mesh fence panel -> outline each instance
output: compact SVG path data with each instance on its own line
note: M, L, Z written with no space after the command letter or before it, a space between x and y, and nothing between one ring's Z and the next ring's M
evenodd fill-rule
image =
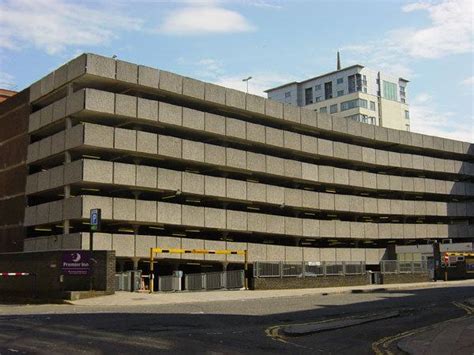
M304 276L307 277L313 277L320 276L324 275L324 266L322 263L318 262L307 262L305 265L305 271Z
M343 275L343 265L342 263L332 262L327 262L325 263L326 271L326 275Z
M357 275L364 274L365 272L365 264L363 263L346 263L345 266L345 274L348 275Z
M301 277L303 273L303 264L301 263L283 263L282 266L283 276L286 277Z
M234 271L229 271L225 273L224 272L225 282L225 286L227 289L236 288L243 288L244 286L244 270L236 270Z
M254 266L254 276L257 277L280 277L280 263L278 262L256 262Z

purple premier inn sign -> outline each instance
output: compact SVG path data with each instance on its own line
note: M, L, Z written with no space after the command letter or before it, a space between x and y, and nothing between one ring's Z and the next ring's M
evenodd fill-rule
M75 275L77 276L88 275L90 271L90 251L73 251L63 252L62 263L62 270L64 275Z

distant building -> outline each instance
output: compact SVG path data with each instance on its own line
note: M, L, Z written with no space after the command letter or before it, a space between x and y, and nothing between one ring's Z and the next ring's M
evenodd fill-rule
M2 102L6 100L10 97L16 94L18 92L14 91L0 88L0 102Z
M407 103L407 88L408 80L376 71L357 64L341 69L338 56L338 70L299 82L293 82L274 88L266 90L269 99L275 100L284 103L302 107L324 113L329 113L335 116L349 118L359 122L367 123L389 128L410 131L410 124L409 107Z

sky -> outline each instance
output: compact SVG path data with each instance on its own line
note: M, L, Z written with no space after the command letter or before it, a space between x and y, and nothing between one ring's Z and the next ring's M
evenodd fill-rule
M341 51L342 65L348 66L356 63L408 79L408 101L410 105L412 131L474 142L474 51L473 0L406 1L390 0L191 0L184 1L122 0L71 1L62 0L0 0L0 87L21 90L66 62L84 52L90 52L171 71L184 75L245 91L245 84L242 79L252 75L248 91L265 97L264 90L290 81L301 80L335 70L337 50Z

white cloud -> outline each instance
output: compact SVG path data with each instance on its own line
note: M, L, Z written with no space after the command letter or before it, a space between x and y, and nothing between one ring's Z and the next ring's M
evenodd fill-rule
M0 88L14 90L18 87L17 86L15 83L15 79L12 75L5 72L1 72L0 70Z
M474 86L474 76L471 76L465 79L461 82L462 85L471 86L471 87Z
M352 44L341 48L351 54L355 54L359 56L365 56L367 64L374 65L382 70L387 69L393 73L408 77L414 75L409 66L412 60L425 59L434 59L455 54L470 53L474 48L474 32L472 4L472 0L445 0L437 3L429 2L419 2L407 4L401 8L405 12L423 11L428 14L430 21L428 26L417 28L398 28L388 32L383 37L368 43L360 44Z
M463 141L474 142L473 117L459 117L456 113L448 111L443 111L436 103L432 96L426 93L421 93L415 97L410 107L411 125L411 131L431 135L444 137Z
M286 76L279 73L265 72L254 72L228 73L225 69L225 65L220 61L210 58L205 58L195 62L194 76L206 81L211 82L215 84L245 92L246 90L246 82L243 82L242 79L252 75L252 79L249 82L249 93L261 96L266 97L264 90L295 80L294 76L288 75Z
M283 76L279 74L273 73L257 73L253 75L252 74L252 78L249 82L249 93L260 96L266 97L266 93L264 93L264 90L289 82L288 77ZM215 84L245 92L246 90L246 83L241 80L249 76L246 74L242 74L240 75L226 75L219 77L211 81Z
M111 12L109 7L101 7L104 3L75 3L64 0L7 0L0 3L0 27L2 28L0 36L0 46L9 49L17 49L31 45L50 54L57 54L69 47L85 45L90 46L102 45L117 37L117 33L122 30L137 30L141 28L142 20Z
M415 3L411 3L406 5L402 7L402 11L406 12L410 12L418 10L428 9L430 6L430 4L426 2L419 2Z
M242 15L237 12L217 6L217 3L200 2L196 3L192 2L193 6L188 6L171 12L165 19L159 30L164 33L182 35L197 35L215 33L226 33L247 32L255 29Z

